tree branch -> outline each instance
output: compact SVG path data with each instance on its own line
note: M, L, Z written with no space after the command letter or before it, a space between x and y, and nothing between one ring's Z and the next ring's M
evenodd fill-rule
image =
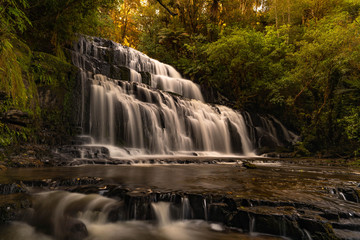
M157 0L158 3L167 10L169 14L173 16L177 16L178 14L177 13L173 13L165 4L163 4L162 0Z

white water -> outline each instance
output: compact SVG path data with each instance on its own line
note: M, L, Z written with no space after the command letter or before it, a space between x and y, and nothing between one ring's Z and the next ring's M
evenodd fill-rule
M20 240L24 239L33 240L78 239L105 240L139 239L171 240L194 240L203 239L207 240L224 239L247 239L246 236L235 233L225 233L225 228L220 224L210 224L200 220L177 220L171 218L170 209L171 203L167 202L162 202L152 203L151 206L156 218L152 221L119 220L112 222L108 220L109 212L115 209L121 212L118 206L122 206L118 201L95 194L88 195L57 191L37 194L34 200L34 212L28 214L28 222L14 222L4 228L0 228L0 240ZM40 231L46 229L46 234Z
M151 84L152 87L155 88L165 91L172 92L187 98L200 100L200 101L204 102L203 96L202 96L201 92L200 87L189 80L178 78L174 78L166 76L158 75L152 75Z
M241 139L242 146L238 147L243 149L244 155L251 155L253 150L242 115L225 106L211 106L196 100L185 100L151 89L144 85L110 80L101 75L94 75L94 83L91 87L90 96L91 101L90 108L90 135L95 138L95 143L102 144L117 145L117 142L123 142L128 150L120 150L114 155L124 156L125 152L129 153L133 151L143 154L178 154L182 152L217 152L230 155L233 151L231 147L231 138L228 123L236 127L236 133Z
M279 125L286 141L293 142L296 136L290 132L279 122L275 118L271 120L261 116L262 127L254 127L250 114L238 112L224 106L212 106L205 103L199 87L191 81L182 78L180 74L171 66L150 58L144 54L138 51L113 42L99 39L87 40L82 38L76 46L76 51L73 55L73 63L80 68L82 89L81 96L81 114L80 119L84 134L89 134L94 140L93 144L109 146L111 157L118 158L149 155L178 155L213 156L217 155L230 156L235 154L241 154L245 156L255 156L255 148L264 146L257 140L264 135L278 146L283 145L277 134L274 124ZM102 71L104 64L112 71L112 66L120 66L129 70L129 82L111 79L98 73ZM142 72L150 73L150 87L142 83ZM185 99L165 92L170 92L185 97ZM99 66L99 62L104 63Z

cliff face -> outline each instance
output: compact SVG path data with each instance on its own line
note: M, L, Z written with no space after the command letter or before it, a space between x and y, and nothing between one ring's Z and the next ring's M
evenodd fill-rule
M0 122L7 129L2 136L2 159L15 159L22 154L37 159L51 155L50 148L56 146L77 144L73 137L80 134L87 134L92 137L106 139L107 133L113 144L122 147L132 147L139 143L141 149L145 149L151 153L167 153L178 150L197 151L209 151L214 150L225 153L249 154L254 152L260 154L291 146L296 140L297 136L289 132L275 117L241 112L217 105L223 103L216 96L210 97L206 95L212 105L205 102L198 86L189 80L184 79L173 67L150 58L142 53L105 39L81 36L71 50L67 50L69 63L57 57L41 52L28 51L29 59L23 66L23 81L27 89L33 88L26 104L22 107L11 102L6 92L0 95L0 99L8 103L1 113ZM111 92L111 102L116 105L103 106L98 112L90 112L96 108L89 103L95 99L91 90L96 84L96 89L101 88L103 80L107 82L117 82L116 88L123 84L123 91L128 92L122 101ZM134 107L142 109L137 118L126 124L128 112L136 111L124 107L129 99L127 95L135 98L127 104L138 103ZM116 114L110 119L104 111L110 111L111 107L113 112L119 110L122 114ZM133 124L135 129L130 133L139 132L133 139L126 135ZM143 132L135 123L142 122L145 127ZM20 164L14 163L5 165L27 165L26 161ZM178 120L185 120L182 125L177 126ZM106 130L112 121L114 126L108 131ZM43 146L34 149L34 144L40 144ZM164 136L155 129L162 129ZM158 148L153 148L155 143L160 144ZM214 135L221 136L224 140L220 140ZM138 135L145 136L138 141ZM208 123L201 127L198 123ZM32 162L31 166L40 164ZM99 130L94 128L104 126ZM198 99L194 103L191 99ZM148 126L155 126L154 130ZM239 124L238 119L243 119Z
M37 166L42 164L34 160L47 155L51 146L64 144L69 142L71 136L75 134L76 128L74 123L76 118L74 108L77 96L76 90L76 86L78 74L78 69L62 59L46 53L32 51L22 42L21 46L14 45L16 49L17 62L20 68L20 76L21 84L16 85L8 78L9 83L7 86L5 81L1 81L0 96L0 164L11 166Z

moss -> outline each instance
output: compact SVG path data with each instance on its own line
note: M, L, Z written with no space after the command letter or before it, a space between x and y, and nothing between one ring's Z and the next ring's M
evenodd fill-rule
M39 136L39 141L48 144L61 144L64 138L66 138L73 133L72 119L74 102L74 95L75 87L78 71L76 67L58 57L42 52L34 52L33 55L31 69L33 81L35 82L38 90L39 98L39 105L41 109L40 119L39 123L42 128L46 129L47 133L43 135Z
M294 149L295 153L295 156L298 157L306 157L311 156L311 155L310 151L306 148L304 143L303 142L299 142L299 144L298 142Z
M53 55L41 52L32 52L28 46L21 41L15 40L5 48L1 48L0 65L0 90L3 94L0 100L0 147L13 146L21 142L28 142L33 143L41 141L43 138L45 144L47 140L41 135L50 135L41 130L50 130L54 132L59 132L59 135L65 135L71 133L71 119L73 100L73 91L75 86L78 69L74 66ZM9 109L17 109L27 113L30 117L30 124L25 126L20 126L1 121L1 115L6 113Z
M249 162L245 161L242 163L242 166L248 169L256 169L257 167L257 166Z
M73 87L73 83L69 80L69 76L77 74L78 69L74 66L53 55L48 54L43 52L34 52L31 66L34 79L38 86L42 86L44 85L58 87L60 86L69 89Z

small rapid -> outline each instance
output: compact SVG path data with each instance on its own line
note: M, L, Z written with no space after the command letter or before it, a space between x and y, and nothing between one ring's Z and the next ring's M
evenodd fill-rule
M134 239L176 240L221 239L225 240L230 239L282 239L280 238L265 236L251 236L234 231L229 231L220 223L208 223L202 220L186 219L180 218L184 216L191 216L190 212L176 216L176 206L170 202L153 202L150 204L152 217L150 219L138 220L129 216L137 216L129 213L124 207L123 202L101 196L97 194L86 195L77 193L72 193L60 191L45 192L34 195L34 200L33 209L28 210L23 221L17 221L12 223L4 228L0 228L0 239L13 240L19 240L23 239L34 240L63 240L67 239L76 240L111 240ZM189 203L185 199L179 210L191 210L187 204ZM140 219L144 216L138 215L137 218Z

